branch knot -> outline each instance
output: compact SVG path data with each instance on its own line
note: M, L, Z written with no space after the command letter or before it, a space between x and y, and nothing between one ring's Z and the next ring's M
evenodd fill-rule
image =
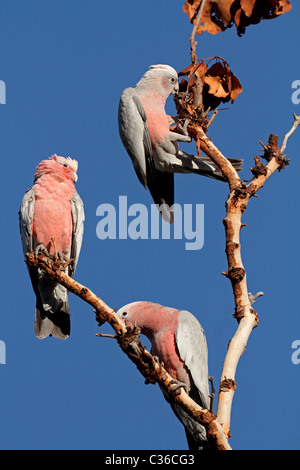
M260 175L262 175L266 176L268 171L267 167L263 164L258 156L254 156L255 166L251 168L250 169L250 170L254 176L254 178L256 178Z
M245 273L245 269L240 267L232 267L228 269L228 271L221 273L224 275L229 278L232 282L240 282L244 279Z
M236 390L236 382L232 379L225 377L224 378L220 384L220 391L224 392L228 392L231 390Z

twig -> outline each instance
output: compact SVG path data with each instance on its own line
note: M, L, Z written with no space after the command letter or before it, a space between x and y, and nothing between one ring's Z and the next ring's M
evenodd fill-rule
M54 237L51 237L51 240L53 244L54 250L55 260L59 259L58 258L58 254L57 251L56 242Z
M116 339L117 337L117 336L112 334L96 333L95 336L100 337L104 337Z
M48 274L50 278L58 282L70 291L94 307L97 314L97 320L103 323L107 321L112 326L116 333L116 338L122 350L136 365L138 369L146 379L148 383L159 383L170 403L175 403L179 405L196 421L205 426L207 433L207 438L209 443L212 448L220 450L230 450L231 448L224 433L221 425L216 416L208 410L202 408L190 398L188 394L182 389L180 394L175 394L173 390L176 386L173 379L163 367L162 365L155 360L142 344L138 338L139 332L134 328L128 330L122 320L115 314L115 310L112 309L89 289L76 281L67 275L59 264L41 252L36 258L34 252L32 253L27 253L25 260L28 266L32 268L41 268ZM101 334L101 336L106 336L113 337L113 335L107 335Z
M296 129L300 124L300 114L298 117L294 112L293 116L294 118L294 122L292 127L289 132L285 135L280 151L282 155L286 147L287 142L289 138Z
M207 0L202 0L201 4L199 8L192 32L190 38L191 51L191 55L192 63L195 64L197 63L197 59L196 52L197 43L195 40L195 35L200 22L206 1Z
M209 120L207 124L207 129L208 129L214 120L218 113L218 109L216 109L213 113Z

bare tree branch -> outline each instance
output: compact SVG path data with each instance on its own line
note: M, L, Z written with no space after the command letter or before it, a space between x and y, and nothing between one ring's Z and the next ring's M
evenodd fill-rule
M218 113L218 109L216 109L213 113L209 120L208 119L207 128L209 128L211 124L212 124Z
M201 4L199 8L192 32L190 38L191 51L191 55L192 63L195 64L197 63L197 58L196 51L197 43L195 40L196 31L197 31L199 24L201 20L202 14L205 6L206 0L202 0Z

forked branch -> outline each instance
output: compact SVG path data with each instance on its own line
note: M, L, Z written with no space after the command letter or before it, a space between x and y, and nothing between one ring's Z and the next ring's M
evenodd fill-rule
M255 156L255 165L251 170L254 176L248 185L243 183L231 164L200 129L198 137L201 142L201 148L218 166L229 183L230 191L229 197L226 203L226 216L223 221L225 227L226 241L226 252L228 264L228 270L222 274L230 279L233 290L235 305L235 311L234 315L238 322L238 328L230 342L224 362L220 382L217 416L227 437L230 438L230 424L232 401L236 387L235 376L238 362L246 347L251 332L258 324L258 317L256 312L252 307L253 300L262 293L249 297L246 276L246 271L242 262L240 238L240 233L242 226L242 216L251 197L256 196L256 192L261 188L269 177L277 170L281 170L290 163L283 154L288 138L300 123L300 118L294 115L294 123L291 130L285 136L281 149L278 146L278 137L272 134L270 135L268 145L263 144L264 152L263 158L267 160L267 165L263 164L259 157Z

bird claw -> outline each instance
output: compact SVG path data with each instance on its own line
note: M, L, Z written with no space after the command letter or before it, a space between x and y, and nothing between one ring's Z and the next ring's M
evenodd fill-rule
M178 381L179 380L172 379L170 382L170 384L175 385L172 389L171 392L175 395L180 395L181 391L180 388L184 388L187 394L188 392L189 394L190 389L188 385L186 383Z
M157 363L158 363L159 367L159 373L161 373L161 370L163 366L164 368L164 363L159 361L159 357L157 356L152 356L153 360ZM155 384L156 382L157 381L150 378L152 377L147 377L149 378L146 378L144 383L147 385L150 384Z
M55 262L62 266L64 269L70 264L74 261L74 258L69 258L61 251L57 251L54 256Z
M58 251L57 253L57 257L61 262L65 262L67 261L67 257L62 253L64 252Z
M186 118L183 125L182 125L179 123L177 123L177 129L185 136L190 137L187 130L188 125L189 121L189 120L190 119Z
M163 367L164 367L164 363L162 361L161 363L158 356L153 356L153 359Z
M35 258L37 259L39 252L41 252L45 254L45 255L49 257L50 256L48 251L44 245L42 244L40 244L36 247L35 252Z

